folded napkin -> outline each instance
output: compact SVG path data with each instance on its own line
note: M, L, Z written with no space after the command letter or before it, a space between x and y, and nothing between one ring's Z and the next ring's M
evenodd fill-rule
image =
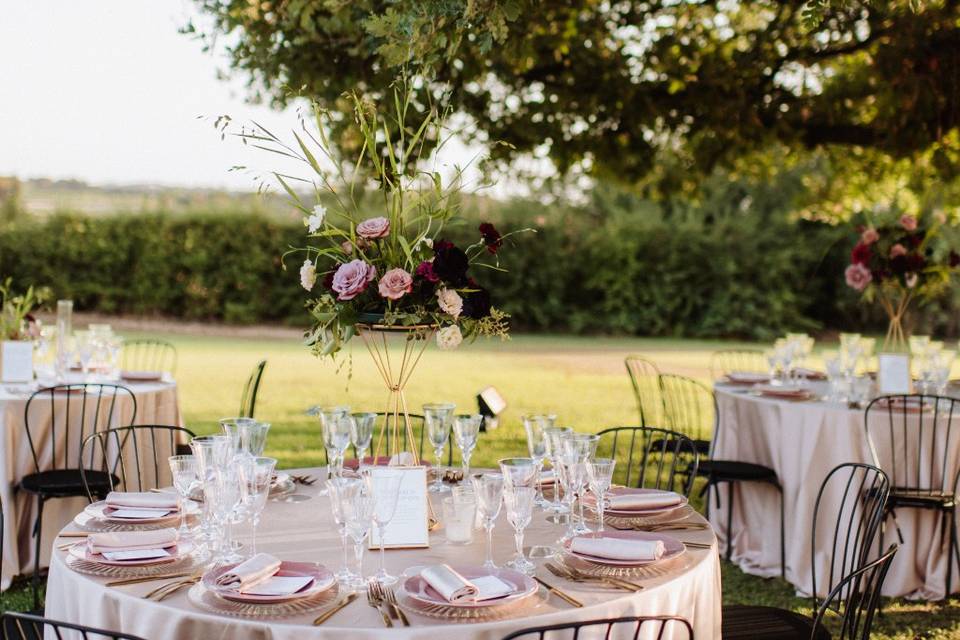
M681 503L682 499L680 495L673 492L659 491L657 492L634 493L619 495L614 495L609 498L608 507L617 510L635 510L639 511L663 508L677 505Z
M573 552L600 558L628 561L651 561L660 559L666 551L662 540L635 540L616 538L600 538L576 537L571 541L570 550Z
M492 575L478 577L471 580L466 579L449 565L443 564L427 567L421 571L420 576L445 599L451 603L475 602L505 597L514 592L514 588L496 576Z
M115 508L125 507L138 508L146 508L174 510L178 509L178 499L176 495L171 493L135 492L110 492L106 499L107 506Z
M87 538L88 551L92 554L99 554L107 552L160 549L174 547L178 541L177 530L172 528L158 530L142 531L119 531L113 532L91 533Z
M253 587L260 582L270 578L279 571L281 564L280 560L269 554L260 553L219 576L216 581L217 586L233 588L240 592Z
M735 383L758 383L767 382L769 379L769 375L764 373L744 371L731 371L726 376L729 381Z

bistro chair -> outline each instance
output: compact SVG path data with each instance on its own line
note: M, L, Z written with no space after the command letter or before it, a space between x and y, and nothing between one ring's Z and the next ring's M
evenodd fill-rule
M712 352L710 367L712 380L718 380L731 373L738 372L763 373L769 371L769 366L763 350L759 349L747 349L725 349Z
M712 488L717 505L720 509L719 485L725 483L728 487L727 514L727 543L725 557L729 563L732 555L732 529L734 505L734 485L739 482L756 482L770 485L780 494L780 513L781 575L785 577L785 524L783 490L776 473L772 468L756 463L734 460L719 460L712 457L712 436L718 432L719 413L713 392L701 383L686 377L672 374L662 374L660 378L668 426L674 430L692 435L700 457L698 467L690 469L689 473L704 477L706 482L701 491L702 496L708 494ZM710 500L707 495L706 512L709 519Z
M33 640L43 638L75 638L83 640L144 640L138 636L113 631L98 629L70 623L54 621L46 618L30 614L10 612L0 613L0 628L2 628L2 640Z
M694 640L694 633L690 622L679 616L632 616L626 617L576 621L543 626L530 627L516 631L506 636L501 640L576 640L581 637L586 638L638 638L643 632L643 637Z
M960 563L960 550L956 530L957 481L960 476L960 465L957 461L957 440L960 436L953 428L960 423L960 398L912 394L883 396L870 402L865 411L864 423L869 446L875 464L888 474L891 486L886 515L892 516L900 543L905 542L895 515L898 509L924 509L938 512L941 519L941 545L945 537L948 541L946 597L952 593L952 577L954 562Z
M157 339L134 339L123 341L121 360L121 366L122 370L147 371L154 371L166 373L173 375L176 370L178 359L176 347L170 342Z
M653 361L638 355L630 355L625 358L625 364L630 378L638 408L640 420L640 426L661 426L665 424L663 417L663 403L659 381L660 371Z
M258 393L262 377L267 361L262 359L254 368L247 380L242 391L240 409L238 416L243 417L254 418L254 415Z
M84 440L81 451L81 473L89 500L93 502L95 497L88 474L107 474L110 491L147 491L169 485L173 482L167 457L177 454L178 446L189 442L194 436L194 432L182 427L162 425L136 425L110 429L92 434ZM98 463L100 468L94 472Z
M39 573L43 509L46 501L60 498L93 496L106 497L114 480L107 471L89 470L85 479L83 469L78 466L82 444L87 436L116 426L121 419L122 405L128 401L131 411L125 425L136 421L137 402L134 394L126 387L114 384L83 383L53 386L35 391L25 403L24 422L35 470L18 481L21 489L37 497L37 514L33 531L35 538L35 562L33 580L34 606L39 609Z
M655 427L622 426L609 428L599 432L598 456L602 454L618 461L615 471L617 481L629 487L675 490L679 487L679 492L688 497L693 487L699 456L693 441L683 434Z

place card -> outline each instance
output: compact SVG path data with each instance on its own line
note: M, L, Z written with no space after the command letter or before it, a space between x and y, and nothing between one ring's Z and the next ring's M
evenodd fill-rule
M878 358L878 390L881 395L898 394L909 394L911 390L910 356L906 354L892 353L879 353Z
M248 595L271 596L281 596L294 594L300 591L315 581L313 576L273 576L273 577L253 585L245 589L241 589L240 592Z
M429 548L429 505L427 489L427 468L423 466L411 467L372 467L370 472L375 475L379 473L402 473L398 504L393 518L385 528L384 534L384 548ZM369 548L380 549L379 528L373 525L369 538Z
M0 379L4 382L32 382L34 373L33 368L33 343L29 341L1 341L0 346Z
M168 557L171 555L166 549L142 549L138 550L108 551L101 554L106 559L112 561L124 561L150 559Z
M132 508L120 508L107 514L110 518L137 519L154 519L163 517L172 512L168 509Z

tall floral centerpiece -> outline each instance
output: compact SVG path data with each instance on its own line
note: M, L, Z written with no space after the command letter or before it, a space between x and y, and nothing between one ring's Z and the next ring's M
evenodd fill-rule
M848 286L861 293L863 301L880 303L890 321L884 343L884 350L906 350L907 338L904 328L904 319L912 303L928 301L942 294L947 290L952 272L960 265L960 255L950 247L940 231L944 221L942 217L932 216L930 221L905 213L896 220L877 225L868 224L859 228L859 238L851 253L851 262L845 271L845 279Z

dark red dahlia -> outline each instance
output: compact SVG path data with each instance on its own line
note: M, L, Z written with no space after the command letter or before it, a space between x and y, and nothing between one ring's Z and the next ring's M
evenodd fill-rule
M492 254L496 254L503 244L502 236L492 223L486 223L486 222L479 225L479 229L483 241L486 246L488 252Z
M858 264L867 265L871 257L871 251L869 245L862 242L858 242L853 249L851 253L851 263Z
M417 267L415 271L415 275L431 283L438 283L440 278L437 275L434 270L432 261L422 261Z
M951 250L949 256L949 267L957 267L960 263L960 254L953 250Z
M432 265L433 271L440 279L456 287L462 287L466 282L466 274L469 264L468 256L463 251L447 241L438 241L434 246L435 257Z

